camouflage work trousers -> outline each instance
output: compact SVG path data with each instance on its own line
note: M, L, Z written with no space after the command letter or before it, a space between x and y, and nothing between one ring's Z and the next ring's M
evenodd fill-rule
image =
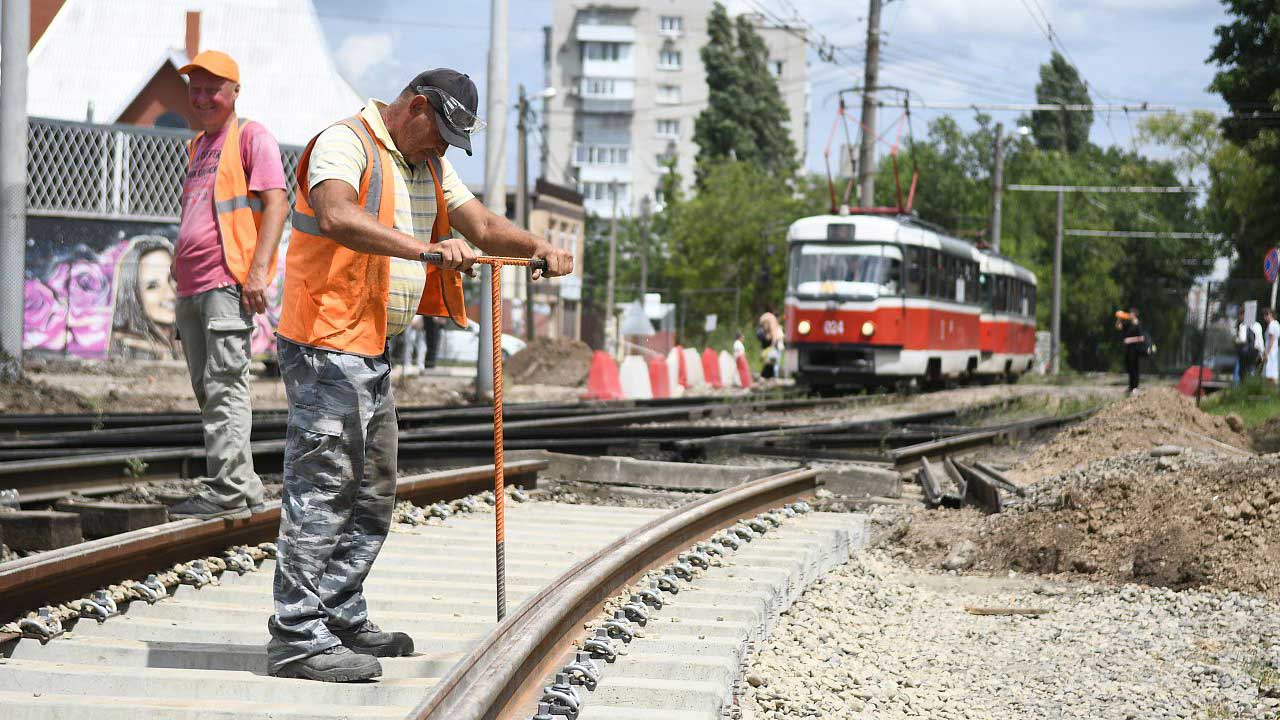
M370 358L302 346L280 337L278 344L281 371L290 405L284 455L282 504L274 585L274 615L269 622L268 658L272 670L340 644L330 627L355 629L368 618L362 586L389 532L396 488L398 433L387 355Z

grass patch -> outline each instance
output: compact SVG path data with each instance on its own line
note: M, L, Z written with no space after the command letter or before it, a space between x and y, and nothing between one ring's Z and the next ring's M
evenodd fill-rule
M1201 409L1212 414L1223 416L1234 413L1240 417L1248 428L1253 428L1280 414L1280 390L1259 378L1249 378L1238 385L1226 388L1208 397L1202 402Z

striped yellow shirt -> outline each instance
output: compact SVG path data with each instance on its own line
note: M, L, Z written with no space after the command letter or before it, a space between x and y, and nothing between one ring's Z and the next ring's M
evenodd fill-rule
M384 104L371 98L361 113L381 142L385 144L392 159L395 188L395 228L426 243L432 240L431 234L437 212L434 186L430 170L425 162L412 167L405 161L388 132L379 111ZM339 179L358 189L366 164L364 149L357 135L345 125L334 125L321 133L312 151L309 168L309 180L311 189L324 180ZM425 284L425 269L420 262L391 257L391 284L388 302L387 335L391 337L405 331L416 312ZM442 187L448 210L453 210L475 197L460 180L448 159L441 157Z

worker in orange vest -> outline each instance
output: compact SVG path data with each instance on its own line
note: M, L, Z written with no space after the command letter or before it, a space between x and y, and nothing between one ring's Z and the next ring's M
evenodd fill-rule
M467 320L459 272L469 272L477 254L466 240L491 254L547 259L547 276L570 274L574 258L490 211L463 186L444 153L451 144L471 154L471 136L484 126L476 116L478 93L471 78L452 69L421 72L389 105L372 99L358 115L338 122L313 139L300 158L291 240L287 255L278 347L282 376L291 405L284 454L283 494L268 658L271 675L337 682L365 680L382 674L377 658L410 655L414 641L403 633L383 631L369 620L362 585L389 531L396 489L398 432L386 340L406 329L415 314L444 317L463 327ZM425 265L419 259L424 251L443 253L442 265ZM451 235L456 227L467 240Z
M198 493L169 509L171 518L247 517L262 507L263 486L254 468L250 444L252 413L249 379L250 345L254 314L267 312L267 290L275 270L277 250L288 209L281 155L276 140L262 124L237 118L235 105L240 89L239 65L224 52L204 51L179 70L189 78L189 100L202 132L188 144L188 168L182 187L180 220L173 273L177 286L176 323L202 417L208 477Z

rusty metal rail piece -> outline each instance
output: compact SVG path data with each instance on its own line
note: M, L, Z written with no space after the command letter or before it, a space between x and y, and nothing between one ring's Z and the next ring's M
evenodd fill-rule
M39 605L67 600L130 577L137 578L180 562L218 553L230 546L274 541L277 535L280 511L280 501L266 503L266 510L247 520L181 520L75 545L0 564L0 622ZM456 498L491 489L494 476L493 465L483 465L403 477L398 480L396 498L422 503ZM545 460L526 460L510 462L505 469L513 484L532 485L530 478L549 465Z
M611 543L553 581L509 616L486 637L434 687L430 695L407 717L417 720L473 720L526 717L532 714L543 680L564 664L573 650L573 640L581 634L583 625L608 598L687 546L741 518L813 493L816 487L817 470L799 469L763 478L709 496L660 517Z
M993 444L999 439L1007 437L1025 434L1082 421L1095 413L1095 408L1064 416L1047 416L954 436L889 450L886 454L900 471L918 466L922 458L936 458L948 454Z

